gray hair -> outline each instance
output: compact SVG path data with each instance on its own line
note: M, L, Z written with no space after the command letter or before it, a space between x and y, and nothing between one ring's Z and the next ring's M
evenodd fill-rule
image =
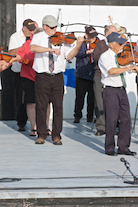
M116 27L113 25L110 25L106 26L104 30L104 33L107 37L110 33L114 32L118 32Z
M43 31L43 28L39 27L34 31L34 34L36 34Z

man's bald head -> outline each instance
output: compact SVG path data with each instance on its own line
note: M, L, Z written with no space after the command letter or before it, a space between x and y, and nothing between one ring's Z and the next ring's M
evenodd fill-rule
M106 36L107 36L113 32L118 32L117 28L116 27L112 25L107 25L109 26L106 26L104 31L105 35Z

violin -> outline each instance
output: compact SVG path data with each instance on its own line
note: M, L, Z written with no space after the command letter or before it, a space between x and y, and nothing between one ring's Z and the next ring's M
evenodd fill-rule
M133 57L131 52L127 51L124 51L120 53L116 56L118 56L117 59L118 64L122 66L129 64L129 63L134 61ZM134 54L135 62L138 63L138 52L134 52Z
M90 43L89 41L90 47L90 49L94 49L96 45L96 44L99 40L98 37L94 43Z
M73 44L76 39L77 41L77 39L74 34L75 33L70 33L66 35L60 32L56 32L53 36L49 37L52 44L56 46L58 45L59 46L63 44L61 43L72 44ZM93 43L90 43L90 49L94 49L96 45L96 44L99 40L100 39L95 39L97 40ZM89 42L89 41L88 39L84 39L84 41Z
M128 42L124 45L123 50L126 51L131 51L131 50L130 42ZM136 43L134 42L131 43L132 45L133 51L135 49L136 45Z
M60 32L56 32L53 36L49 37L52 44L56 46L58 45L58 46L62 45L62 43L70 44L75 43L73 42L77 39L74 34L75 33L71 33L66 35Z
M16 56L10 55L9 54L5 52L6 53L0 53L0 60L6 60L4 61L9 62L13 57L17 57Z
M0 60L6 60L4 61L9 62L13 57L17 57L16 56L8 54L7 52L1 52L0 55ZM28 60L20 59L24 62L22 63L28 64L29 60L27 59Z
M108 16L109 20L109 24L110 23L116 27L118 31L118 33L123 37L121 38L127 39L126 35L123 34L126 33L126 28L125 27L121 27L119 24L115 23L114 25L112 20L114 19L110 16ZM123 30L123 33L120 31Z

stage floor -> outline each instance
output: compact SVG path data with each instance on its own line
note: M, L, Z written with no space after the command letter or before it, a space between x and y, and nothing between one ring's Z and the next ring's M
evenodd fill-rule
M36 145L35 143L36 137L29 136L30 130L30 122L27 123L25 132L18 132L17 129L16 121L0 121L0 199L20 199L59 198L108 198L106 197L114 198L118 197L122 198L129 197L138 197L138 184L133 184L133 178L129 171L125 172L127 167L119 159L123 157L130 165L130 170L135 174L133 175L138 176L138 155L134 157L123 155L119 155L114 157L105 155L104 152L104 146L105 136L95 136L95 127L92 132L92 124L83 119L79 124L74 124L72 120L64 120L63 125L62 138L63 146L54 146L50 136L48 136L44 145ZM138 153L138 126L136 122L135 132L132 135L132 139L130 149ZM132 184L128 182L132 180ZM50 129L51 127L51 121L50 123Z

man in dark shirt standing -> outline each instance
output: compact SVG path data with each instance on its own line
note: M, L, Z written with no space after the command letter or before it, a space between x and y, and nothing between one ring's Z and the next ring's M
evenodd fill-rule
M86 26L85 34L86 32L85 37L89 40L89 44L85 41L83 42L81 47L77 55L76 56L76 67L75 71L76 83L76 97L75 101L74 118L75 116L73 123L79 123L81 118L82 118L82 111L84 104L84 99L87 92L87 122L92 122L93 117L94 103L93 81L94 74L94 70L95 64L91 59L91 54L93 51L94 50L90 48L91 43L93 43L96 41L97 37L97 33L95 29L91 26L87 27Z
M105 134L105 117L103 107L102 89L101 76L101 72L98 65L98 61L101 54L105 52L109 47L106 39L104 39L97 42L94 50L92 54L92 57L94 61L96 64L95 69L95 73L93 81L94 82L93 85L95 100L95 106L96 124L96 128L97 130L95 134L96 136L100 136L104 134ZM117 30L115 26L111 25L105 27L105 32L104 30L105 36L107 36L113 32L117 32Z

